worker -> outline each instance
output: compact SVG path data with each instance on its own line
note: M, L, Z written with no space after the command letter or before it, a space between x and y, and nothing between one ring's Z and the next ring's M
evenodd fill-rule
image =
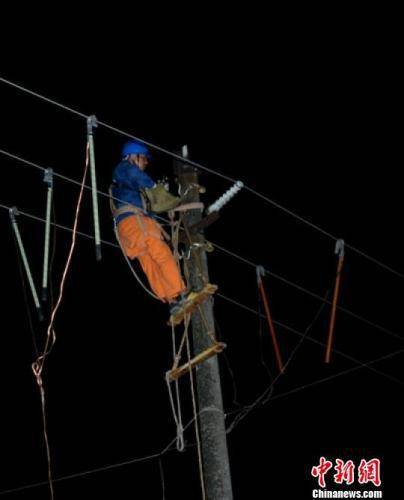
M152 289L156 296L162 301L169 304L171 314L175 313L187 299L188 295L179 268L169 247L163 237L164 232L154 214L173 209L178 205L180 200L168 192L162 184L156 184L152 178L145 172L151 158L148 148L141 141L131 140L124 145L122 151L122 159L113 171L113 182L110 190L111 198L111 206L117 229L118 236L122 249L131 260L138 259Z

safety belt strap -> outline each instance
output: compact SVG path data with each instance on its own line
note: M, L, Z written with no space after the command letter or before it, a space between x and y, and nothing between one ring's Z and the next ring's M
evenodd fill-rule
M202 209L204 208L204 204L201 202L191 202L193 203L188 203L179 205L171 210L170 211L176 212L181 211L185 211L195 209Z

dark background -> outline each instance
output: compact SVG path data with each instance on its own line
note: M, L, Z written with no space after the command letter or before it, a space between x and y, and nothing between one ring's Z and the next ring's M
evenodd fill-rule
M392 51L366 37L347 41L345 33L315 37L308 33L292 43L286 35L275 40L260 26L248 37L222 38L221 43L208 48L206 30L195 33L195 44L161 45L157 52L146 52L146 40L138 35L135 49L117 58L97 42L90 58L60 51L57 58L32 58L31 64L4 71L2 76L171 151L187 143L193 160L237 179L402 273L401 211L401 82ZM133 279L119 250L103 245L103 262L95 263L93 241L79 238L56 324L57 342L44 371L47 392L48 424L55 478L159 453L176 435L163 375L172 361L166 307L150 299ZM330 459L381 458L385 498L398 498L398 460L402 444L401 385L366 368L281 397L277 396L355 366L353 362L335 354L330 367L323 364L324 347L305 339L283 376L274 387L273 400L252 412L227 436L235 498L309 498L316 483L308 473L322 455ZM18 260L7 212L2 209L2 359L0 376L2 393L0 491L46 480L46 459L43 441L39 394L30 367L35 353L18 265ZM223 209L221 219L207 231L207 238L322 296L332 287L335 274L334 242L244 190ZM2 148L80 181L84 166L85 120L0 83ZM214 303L219 336L229 346L220 360L225 408L228 413L254 401L271 381L262 359L275 377L276 366L265 322L260 326L258 317L218 298ZM340 304L400 335L402 326L402 279L347 251ZM159 461L154 459L55 483L56 499L80 497L163 499ZM1 203L41 216L45 215L45 188L39 171L2 156ZM335 347L364 363L403 348L400 340L338 312ZM226 295L256 310L258 306L255 270L217 250L209 256L211 280ZM322 304L269 276L265 282L275 319L303 333ZM200 498L197 452L192 445L182 454L172 450L162 457L166 498ZM96 162L99 189L106 191L124 138L101 127L96 131ZM37 286L41 281L43 225L20 216L19 223ZM55 221L71 227L78 188L57 179L55 186ZM52 278L56 292L71 240L68 233L58 230ZM209 205L229 187L229 182L201 171L200 181L208 190L203 200ZM148 172L156 179L172 173L172 159L156 151ZM279 326L277 330L284 359L288 359L301 337ZM114 241L107 198L99 198L102 238ZM330 310L326 305L308 335L325 343ZM402 354L372 366L400 380ZM92 233L90 193L85 194L79 229ZM48 498L46 486L3 495L7 498ZM42 346L47 326L37 323L30 296L27 301L37 344ZM184 421L192 417L188 378L181 381ZM194 442L193 427L185 433L188 445Z

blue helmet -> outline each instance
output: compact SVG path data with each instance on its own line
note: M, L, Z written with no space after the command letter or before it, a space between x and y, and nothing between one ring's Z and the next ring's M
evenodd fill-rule
M122 157L126 157L127 155L134 154L140 154L144 155L149 158L151 158L151 155L148 148L141 142L136 140L131 140L127 142L123 145L122 152Z

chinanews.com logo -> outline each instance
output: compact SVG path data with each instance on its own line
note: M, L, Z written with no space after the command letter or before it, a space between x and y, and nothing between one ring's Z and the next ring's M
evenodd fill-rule
M370 460L361 459L360 463L356 464L351 460L345 461L336 457L335 463L321 456L318 465L311 468L311 476L317 480L318 485L318 489L313 489L312 494L313 499L343 498L364 499L379 499L383 498L383 493L380 487L382 483L381 478L381 472L380 461L377 457ZM334 489L328 489L331 483L335 485ZM355 485L361 485L361 489L355 489ZM365 485L370 487L373 489L363 489ZM342 490L341 486L350 487Z

